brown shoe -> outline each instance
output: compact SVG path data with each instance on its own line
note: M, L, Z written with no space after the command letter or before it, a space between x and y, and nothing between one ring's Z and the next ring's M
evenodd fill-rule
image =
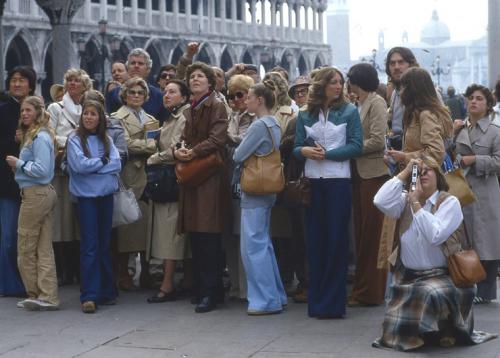
M307 303L308 301L308 297L307 290L302 290L301 292L297 292L293 297L293 301L296 303Z
M96 309L96 306L94 302L92 301L86 301L82 303L82 312L85 313L94 313Z
M127 276L123 276L118 279L118 284L117 282L118 289L126 291L132 291L136 289L133 282L132 277L131 278L128 274Z

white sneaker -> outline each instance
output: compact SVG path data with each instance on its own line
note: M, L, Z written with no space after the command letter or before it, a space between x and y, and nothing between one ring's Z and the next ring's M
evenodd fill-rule
M58 310L59 308L58 306L49 302L43 300L37 299L28 299L23 302L23 308L30 311L49 311Z
M24 304L26 300L27 299L19 301L18 301L16 305L18 308L24 308Z

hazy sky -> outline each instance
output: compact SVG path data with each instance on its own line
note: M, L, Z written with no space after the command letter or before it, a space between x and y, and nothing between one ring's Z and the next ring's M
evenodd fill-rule
M480 38L486 34L488 17L487 12L487 0L475 0L471 1L461 0L347 0L350 4L350 31L351 59L357 59L360 55L370 53L373 48L377 48L379 30L385 30L385 48L400 44L403 31L408 30L409 42L420 42L420 32L425 23L431 19L433 8L438 11L439 19L447 24L450 30L451 40L470 40Z

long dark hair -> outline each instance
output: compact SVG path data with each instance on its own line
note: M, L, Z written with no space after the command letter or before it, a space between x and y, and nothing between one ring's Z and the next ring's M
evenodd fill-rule
M427 110L434 114L440 118L446 117L449 118L450 116L449 112L440 101L429 73L425 69L417 67L411 67L403 75L401 79L401 101L405 107L404 122L405 126L409 125L413 117L417 119L422 111Z
M105 149L105 156L109 158L110 149L110 145L108 137L106 131L106 118L103 106L100 102L92 100L88 100L83 103L82 108L82 113L79 125L76 131L77 136L79 137L82 144L82 148L85 156L90 158L90 153L88 148L87 141L88 136L91 134L84 126L82 121L84 112L86 108L91 107L95 108L98 113L99 118L99 122L95 132L97 136L103 144Z

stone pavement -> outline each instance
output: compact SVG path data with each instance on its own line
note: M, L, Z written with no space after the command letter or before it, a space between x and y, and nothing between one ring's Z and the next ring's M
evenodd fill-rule
M15 307L16 298L0 298L0 357L74 357L95 358L155 357L195 358L199 357L234 358L244 357L263 358L385 357L500 357L500 338L478 346L444 349L437 347L424 348L417 353L400 353L372 348L371 343L380 333L384 307L348 309L347 318L339 320L320 320L307 318L306 306L291 303L284 313L272 316L250 317L245 314L245 303L231 301L215 311L204 314L195 314L188 300L157 304L146 304L146 298L153 292L140 292L122 293L116 306L101 307L94 315L80 313L78 286L61 288L61 310L56 312L28 312ZM476 329L500 333L500 303L496 302L489 305L475 306Z

